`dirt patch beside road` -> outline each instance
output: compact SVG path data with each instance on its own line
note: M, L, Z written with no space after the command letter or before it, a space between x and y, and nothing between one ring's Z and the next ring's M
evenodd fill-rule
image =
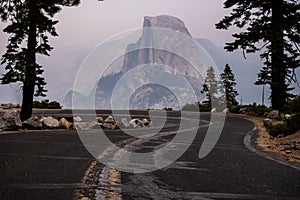
M255 121L257 129L258 129L256 141L256 145L266 152L272 152L276 154L281 157L285 158L288 162L300 163L300 131L299 131L294 134L284 137L274 137L270 136L263 124L263 119L264 121L265 117L260 117L245 115L237 115L240 116L245 117ZM282 121L274 120L272 120L274 125L275 124L282 123Z

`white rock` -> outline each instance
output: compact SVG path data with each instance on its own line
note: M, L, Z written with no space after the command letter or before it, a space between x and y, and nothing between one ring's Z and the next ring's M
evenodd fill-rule
M22 123L22 127L25 128L32 129L36 129L38 130L43 128L42 122L39 120L37 116L33 116L35 117L32 117L26 120Z
M139 125L139 120L137 119L133 119L129 121L129 127L137 128L139 126L138 123Z
M0 129L4 131L7 130L16 130L22 126L22 123L19 117L19 113L15 110L0 110Z
M223 113L225 113L229 112L229 108L225 108L223 111Z
M82 121L81 117L77 116L73 118L73 121L76 122L81 122Z
M286 114L285 113L284 118L287 119L291 118L291 115L290 114Z
M215 112L216 112L216 108L213 108L211 111L212 113Z
M263 123L265 127L268 127L272 125L272 120L268 118L267 118L263 120Z
M272 111L268 113L267 117L273 119L275 119L279 117L279 111L277 110L272 110Z
M60 124L58 120L50 116L49 117L45 117L40 120L45 128L51 128L49 129L58 128L60 127Z
M240 108L239 111L240 114L247 114L248 108Z
M95 122L74 122L74 125L77 130L87 130L91 129L91 126L92 128L95 124Z

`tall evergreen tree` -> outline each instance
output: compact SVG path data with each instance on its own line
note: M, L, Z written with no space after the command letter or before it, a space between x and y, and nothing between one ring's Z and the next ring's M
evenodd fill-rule
M224 8L231 8L232 12L229 16L225 16L220 22L215 25L217 29L227 29L232 26L240 28L244 28L244 32L233 34L235 41L226 44L225 49L232 51L242 48L245 57L245 53L252 53L258 51L262 51L261 56L265 61L266 66L270 68L271 72L271 80L270 84L271 88L272 109L282 110L286 102L289 95L289 85L291 81L295 81L295 70L300 64L299 58L300 40L299 31L300 33L300 4L298 0L263 0L259 1L255 0L226 0L224 3Z
M79 4L81 0L53 0L49 1L43 0L0 0L0 16L3 21L11 23L3 30L10 35L8 41L7 50L1 60L1 64L5 65L6 73L1 78L1 84L7 84L17 82L21 82L23 91L22 106L20 117L22 121L23 121L31 117L33 104L33 96L45 96L46 91L44 87L46 83L44 78L41 76L43 72L42 66L37 63L36 58L37 54L49 56L49 53L53 48L49 45L48 36L58 36L54 26L59 21L53 20L54 15L60 11L62 6L74 6Z
M223 84L225 91L226 100L227 104L236 105L238 105L236 98L238 95L238 93L236 89L235 88L236 84L235 79L235 77L228 63L227 65L226 63L223 73L222 72L220 76L221 82L221 84Z
M219 98L218 97L219 90L218 81L216 79L215 72L212 66L207 69L207 73L204 81L203 88L201 92L201 93L206 94L207 97L210 103L211 106L212 102L217 102Z
M270 67L266 66L264 66L260 71L257 76L258 76L258 80L253 84L258 85L262 85L262 105L264 105L265 95L265 85L270 85L271 83L271 71Z

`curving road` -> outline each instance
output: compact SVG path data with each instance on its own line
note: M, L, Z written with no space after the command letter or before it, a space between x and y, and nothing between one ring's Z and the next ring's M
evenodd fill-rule
M162 169L152 172L139 174L120 172L93 161L96 161L85 148L75 131L66 131L20 132L0 135L0 199L83 199L87 198L98 199L300 199L300 174L298 170L260 156L248 150L244 144L244 138L248 132L253 130L254 124L249 120L231 116L227 116L221 136L213 150L206 157L199 159L198 154L208 127L204 123L210 120L210 115L203 113L195 139L184 154L174 163ZM167 134L176 131L176 119L180 119L178 112L168 112L169 120L162 133L146 140L133 140L119 131L107 131L111 141L120 146L126 146L129 150L137 152L150 152L173 139L175 134ZM145 112L135 112L134 115L145 115ZM60 115L68 115L72 114L61 111ZM190 121L195 118L194 114L190 113ZM192 130L187 129L182 134L188 134ZM43 115L48 114L39 112L35 115ZM108 114L101 110L100 114ZM180 142L185 145L184 141Z

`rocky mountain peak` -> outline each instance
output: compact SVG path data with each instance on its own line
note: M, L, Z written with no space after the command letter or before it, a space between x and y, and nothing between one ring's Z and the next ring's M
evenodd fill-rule
M185 25L183 21L175 17L167 15L162 15L154 17L145 16L144 18L144 22L143 26L144 28L153 27L162 28L171 29L178 32L188 35L190 37L192 37Z

